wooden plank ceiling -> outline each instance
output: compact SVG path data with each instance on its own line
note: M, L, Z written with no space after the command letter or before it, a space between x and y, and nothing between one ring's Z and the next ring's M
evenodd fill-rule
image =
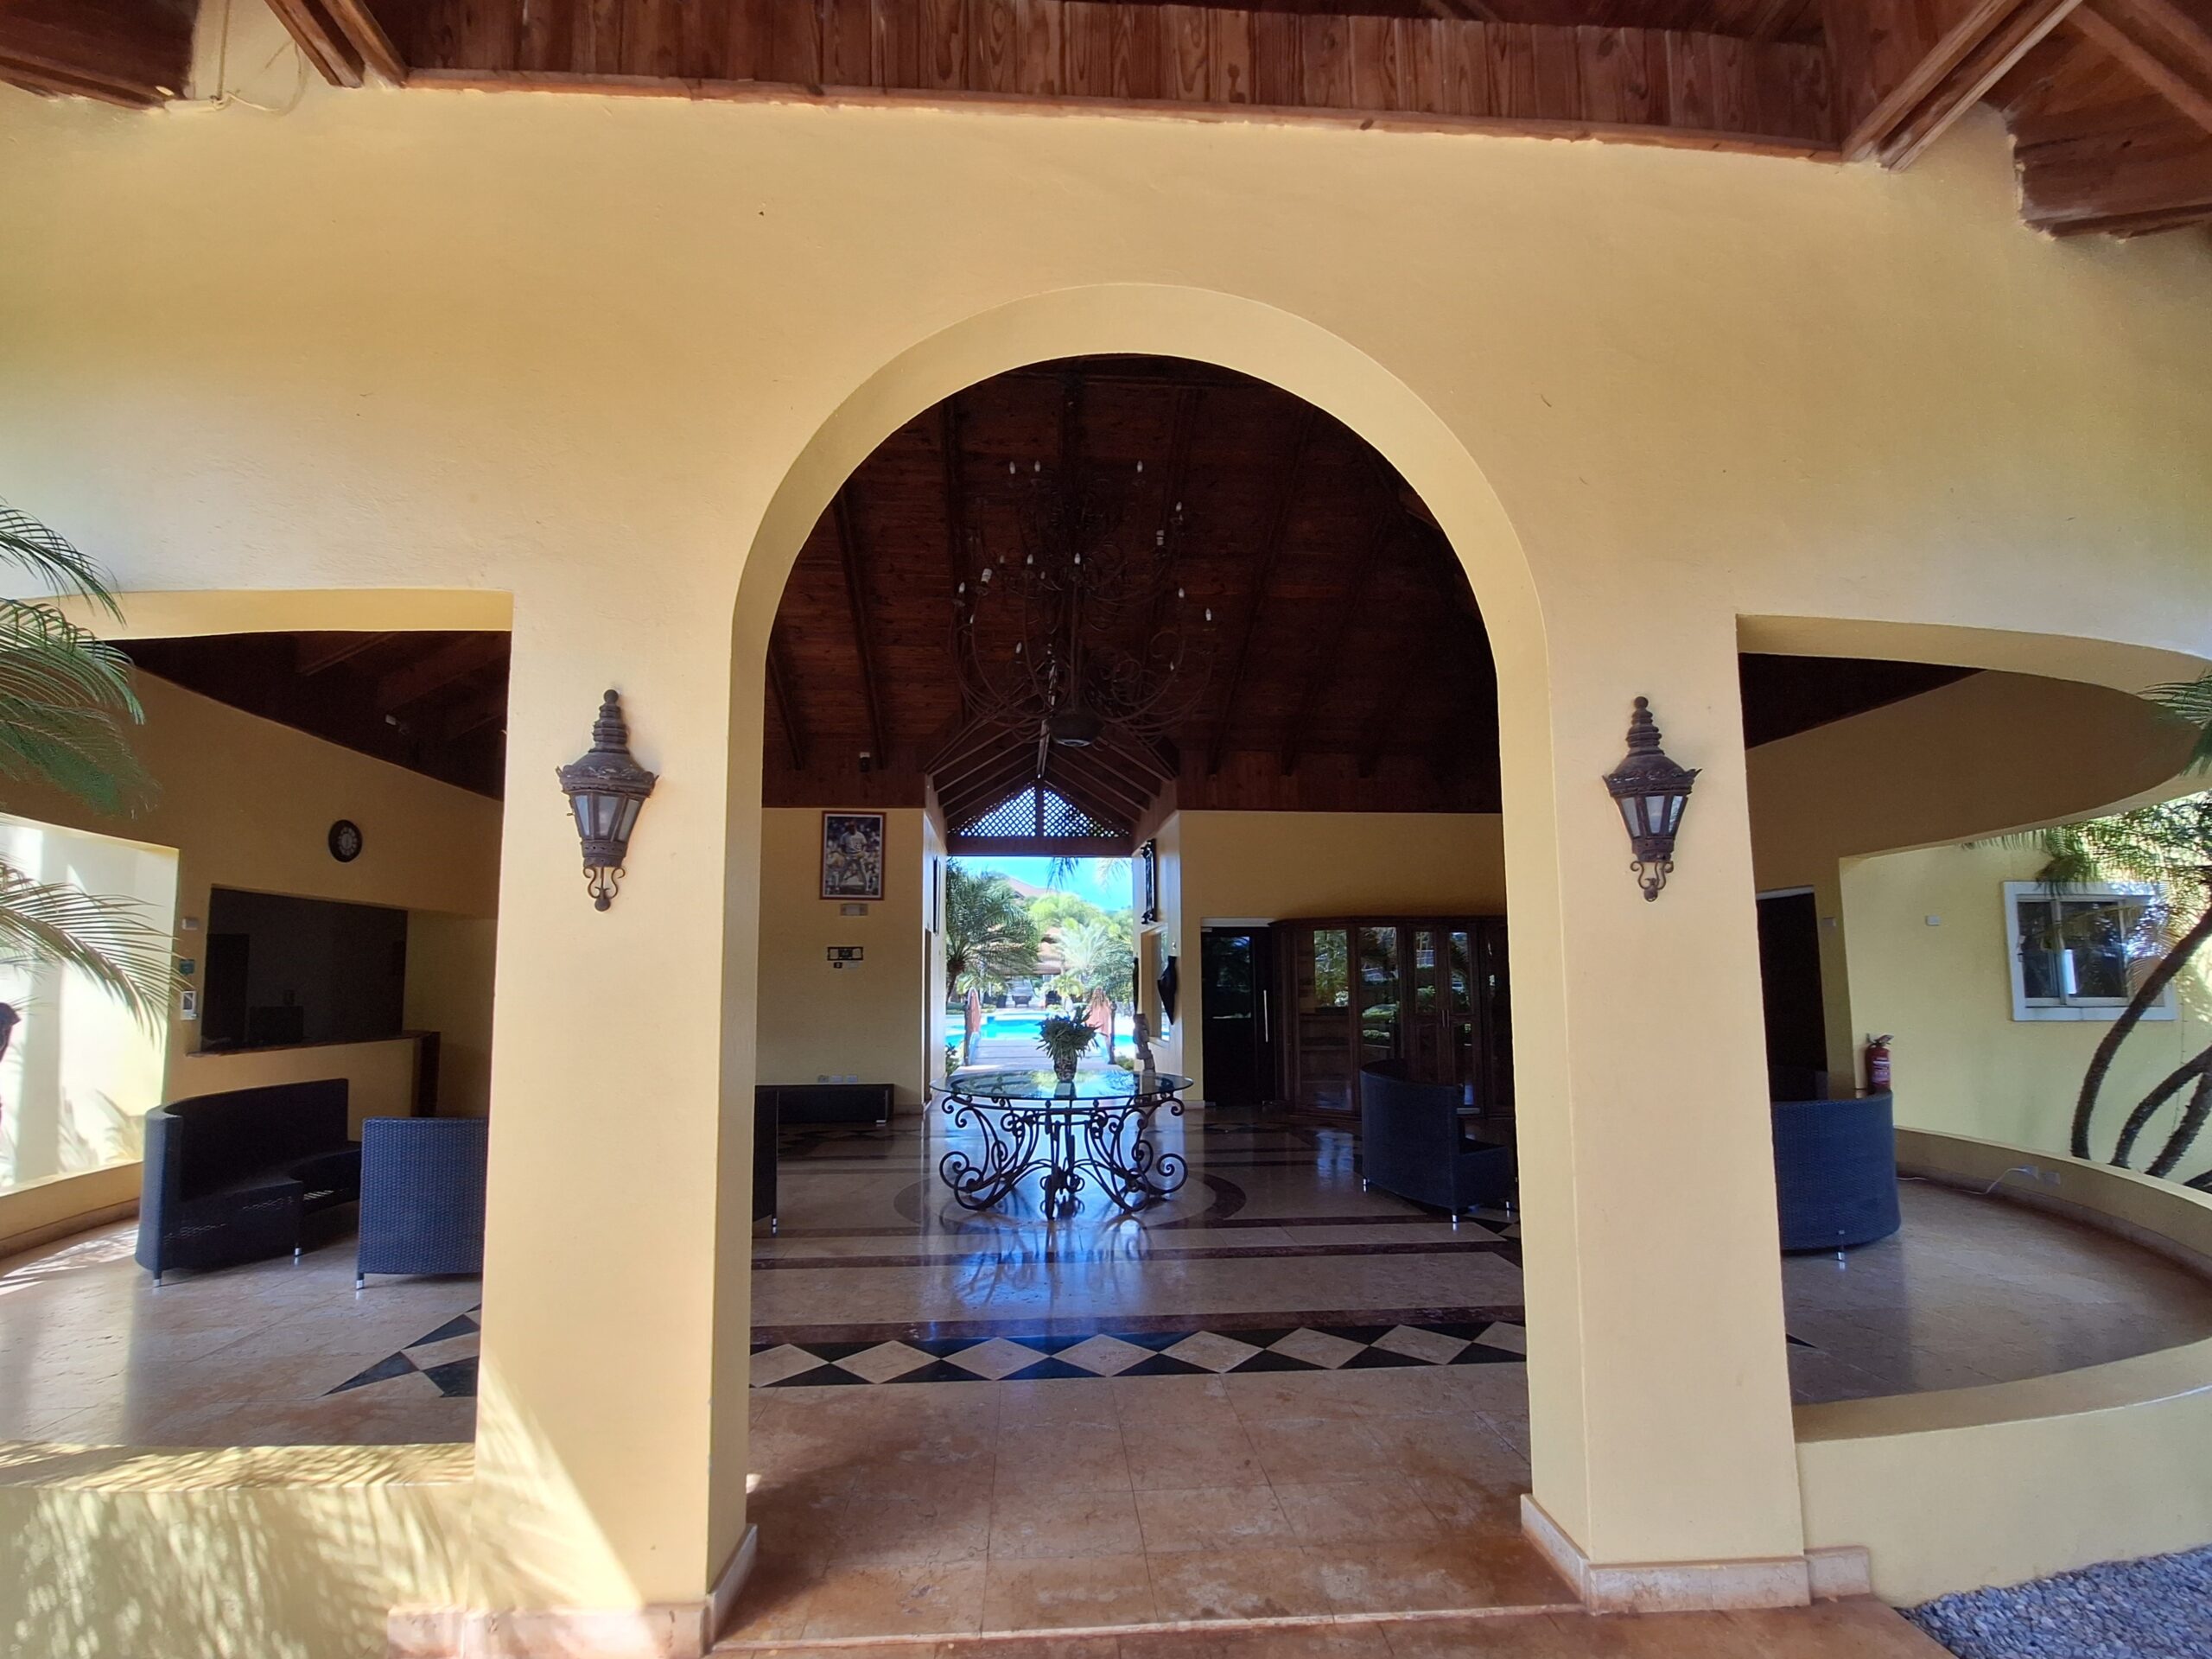
M674 96L1090 106L1209 119L1266 111L1282 118L1582 137L1907 165L1979 101L1999 109L2013 131L2027 222L2057 234L2142 234L2212 222L2212 0L1251 0L1241 6L1134 0L227 0L270 6L323 78L348 87L377 77L412 86ZM32 90L149 105L179 95L188 70L195 0L0 0L0 78Z

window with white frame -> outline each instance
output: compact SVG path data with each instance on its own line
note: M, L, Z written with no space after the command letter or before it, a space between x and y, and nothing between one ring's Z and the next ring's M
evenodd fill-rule
M2014 880L2004 886L2014 1020L2096 1020L2117 1018L2165 948L2156 922L2163 894L2155 886L2131 883L2044 884ZM2177 1014L2171 986L2144 1017L2171 1020Z

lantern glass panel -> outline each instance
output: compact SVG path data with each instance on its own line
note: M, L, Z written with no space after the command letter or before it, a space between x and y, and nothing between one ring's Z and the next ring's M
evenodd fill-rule
M1686 794L1675 793L1668 798L1667 833L1672 835L1676 831L1687 798Z
M1669 832L1673 826L1669 810L1670 802L1669 797L1664 794L1656 794L1644 797L1644 814L1649 834L1661 834Z
M580 836L588 837L591 835L589 797L582 793L570 796L570 804Z
M595 834L603 838L611 836L620 811L622 798L611 792L602 792L593 795L596 828Z
M641 798L626 796L620 798L618 825L613 836L619 842L626 843L637 820L642 803Z
M1631 838L1640 836L1643 832L1641 827L1641 798L1631 796L1617 797L1617 804L1624 820L1628 833Z

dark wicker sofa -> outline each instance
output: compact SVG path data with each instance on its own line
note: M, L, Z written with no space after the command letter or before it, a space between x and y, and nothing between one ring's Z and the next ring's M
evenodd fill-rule
M1507 1205L1516 1192L1516 1157L1511 1147L1471 1141L1463 1134L1459 1112L1465 1093L1459 1085L1410 1081L1403 1061L1387 1061L1362 1066L1360 1078L1362 1132L1361 1171L1363 1185L1378 1187L1413 1201L1447 1210L1456 1228L1460 1211L1471 1206Z
M343 1078L222 1092L171 1103L147 1114L137 1259L159 1282L171 1268L213 1267L299 1251L304 1216L358 1198L360 1181L360 1148L346 1138L349 1084Z

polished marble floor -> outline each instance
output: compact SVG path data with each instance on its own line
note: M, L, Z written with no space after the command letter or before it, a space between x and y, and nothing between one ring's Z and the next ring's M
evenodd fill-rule
M893 1132L817 1131L787 1137L779 1235L756 1240L754 1379L765 1423L781 1398L889 1387L904 1393L1111 1378L1135 1386L1333 1373L1346 1385L1421 1371L1481 1372L1495 1431L1513 1444L1526 1409L1504 1411L1499 1394L1523 1387L1519 1228L1503 1211L1466 1219L1459 1227L1358 1184L1353 1136L1341 1129L1196 1111L1166 1127L1191 1174L1173 1200L1135 1217L1096 1205L1071 1220L1046 1220L1029 1195L1005 1211L974 1215L952 1202L933 1170L958 1138L941 1115L900 1118ZM356 1294L343 1221L302 1259L175 1277L156 1292L130 1259L130 1229L109 1229L0 1266L0 1437L150 1445L467 1440L474 1431L476 1281L378 1281ZM2212 1333L2212 1286L2182 1268L2097 1232L1986 1198L1908 1182L1903 1232L1847 1256L1788 1258L1783 1268L1795 1390L1806 1401L1974 1385L2094 1363Z

